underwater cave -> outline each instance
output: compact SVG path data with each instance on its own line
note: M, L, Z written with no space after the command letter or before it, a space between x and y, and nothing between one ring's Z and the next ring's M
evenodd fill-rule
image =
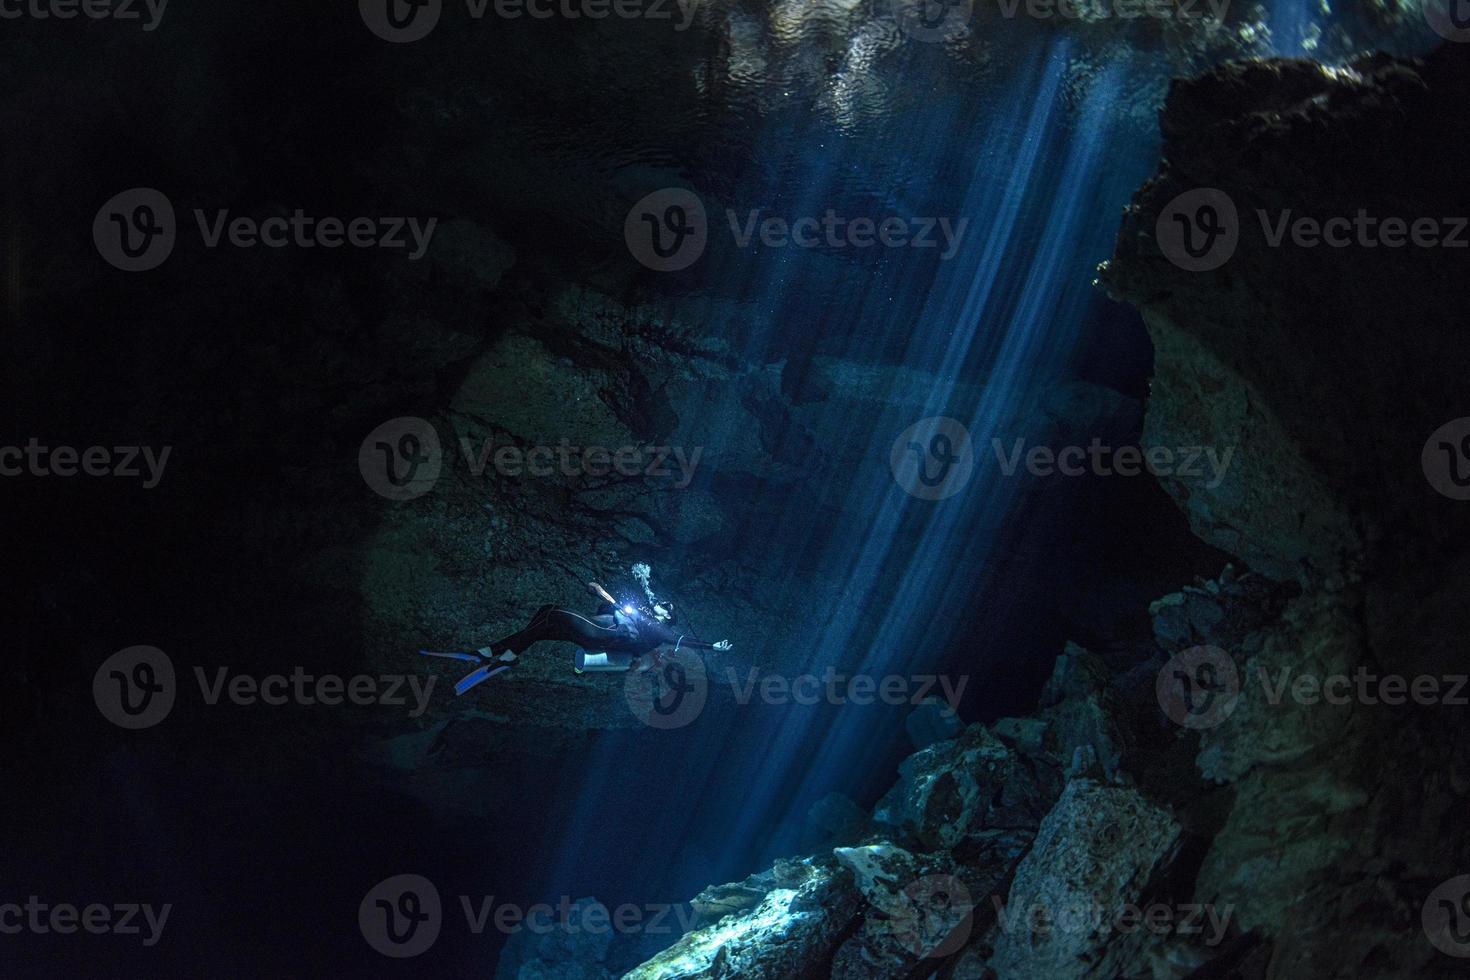
M592 980L1052 980L1461 976L1470 957L1470 534L1470 305L1470 6L1459 0L369 0L350 4L0 0L5 188L1 476L8 578L0 717L0 977L463 977Z

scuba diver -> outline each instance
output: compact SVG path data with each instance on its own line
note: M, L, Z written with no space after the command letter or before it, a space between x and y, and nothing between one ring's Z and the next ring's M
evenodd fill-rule
M457 659L482 664L455 684L456 695L461 695L478 684L511 668L530 645L544 641L563 641L576 643L575 669L577 673L642 671L657 667L663 659L662 647L705 649L724 651L733 647L728 640L711 643L669 627L673 604L658 600L648 585L648 565L638 564L633 569L650 601L644 606L631 601L619 603L601 585L589 582L589 588L602 600L596 612L590 616L553 605L540 606L526 627L498 640L474 654L419 651L423 655Z

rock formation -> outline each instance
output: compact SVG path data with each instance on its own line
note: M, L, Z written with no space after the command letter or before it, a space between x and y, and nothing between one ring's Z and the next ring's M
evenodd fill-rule
M788 967L830 977L1455 976L1458 962L1432 946L1420 917L1435 886L1470 869L1470 838L1463 819L1470 788L1462 705L1405 698L1416 677L1435 677L1439 695L1450 694L1464 636L1467 504L1436 493L1420 464L1424 440L1463 412L1465 250L1276 247L1261 231L1257 211L1438 218L1466 214L1470 55L1453 44L1418 63L1373 56L1336 69L1298 60L1229 65L1174 85L1162 116L1164 164L1131 205L1103 282L1142 310L1156 346L1156 377L1145 416L1145 444L1233 446L1237 463L1215 488L1166 482L1198 534L1244 563L1158 599L1150 609L1156 643L1121 670L1075 645L1062 654L1035 717L975 725L908 758L860 841L750 879L739 903L710 906L720 917L628 975L643 978L766 976ZM1154 229L1177 196L1204 186L1225 193L1240 215L1236 252L1215 270L1187 271L1169 261ZM1202 723L1169 717L1171 672L1201 649L1235 674L1219 713ZM820 912L791 900L817 887L827 899ZM1351 697L1327 699L1331 677L1355 684ZM709 948L719 935L740 936L723 956Z

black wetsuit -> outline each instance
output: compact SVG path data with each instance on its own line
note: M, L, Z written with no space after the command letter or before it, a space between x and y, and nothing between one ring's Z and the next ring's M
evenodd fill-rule
M672 629L640 611L622 615L625 622L621 625L612 605L604 603L596 615L588 616L553 605L541 606L524 629L494 642L490 648L496 656L507 649L518 655L533 644L542 641L564 641L574 643L588 651L602 651L642 656L666 644L681 648L714 649L712 644Z

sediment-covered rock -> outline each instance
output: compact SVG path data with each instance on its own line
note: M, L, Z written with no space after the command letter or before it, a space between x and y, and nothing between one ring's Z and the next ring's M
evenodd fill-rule
M1233 909L1238 927L1268 949L1269 976L1450 974L1454 963L1434 951L1417 927L1418 903L1470 858L1466 832L1407 817L1422 807L1433 813L1467 790L1424 778L1427 771L1456 769L1453 706L1407 697L1417 675L1445 690L1447 635L1464 633L1466 611L1442 600L1461 578L1470 512L1436 488L1431 436L1465 411L1457 392L1470 358L1450 310L1463 308L1470 253L1463 248L1370 244L1356 230L1343 248L1273 230L1299 218L1353 228L1466 214L1464 187L1450 176L1470 163L1470 127L1458 106L1470 91L1470 52L1452 43L1419 63L1374 56L1335 69L1297 60L1229 65L1175 84L1162 117L1165 163L1135 197L1103 280L1142 310L1156 349L1156 376L1145 419L1145 439L1213 442L1234 449L1234 465L1216 487L1165 481L1200 536L1241 558L1251 569L1162 598L1151 609L1157 641L1170 654L1209 647L1233 669L1229 709L1192 734L1175 730L1203 778L1228 785L1229 799L1195 790L1206 848L1193 887L1196 899ZM1160 228L1203 215L1190 195L1205 187L1237 236L1214 267L1190 272ZM1395 703L1383 697L1387 677L1403 691Z
M1144 799L1135 789L1102 785L1089 780L1074 780L1043 822L1031 849L1020 863L1001 915L1002 926L990 964L1001 976L1019 978L1111 978L1122 974L1142 942L1113 928L1119 909L1138 903L1156 866L1164 863L1178 842L1181 828L1168 812Z
M855 920L861 898L850 873L829 858L779 863L770 874L751 878L736 910L730 911L713 924L690 932L666 950L626 974L624 980L718 980L722 978L758 978L764 980L820 975L838 940ZM696 908L710 910L720 907L719 901L695 900Z

